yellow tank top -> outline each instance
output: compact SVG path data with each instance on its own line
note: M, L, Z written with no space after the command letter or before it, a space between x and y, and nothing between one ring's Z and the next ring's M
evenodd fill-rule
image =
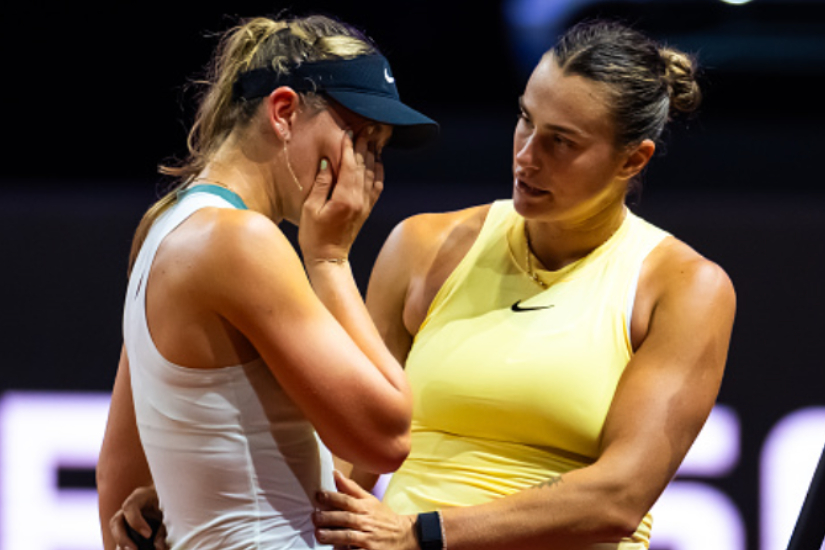
M416 337L405 366L414 394L411 454L390 481L383 499L397 512L406 514L481 503L531 487L553 476L593 463L597 457L601 432L621 373L633 354L628 330L636 284L643 260L667 234L629 212L615 235L586 257L558 271L537 272L549 287L545 290L527 275L524 221L509 201L494 202L474 245L440 289ZM647 549L652 518L648 515L632 538L619 545L602 545L598 548Z

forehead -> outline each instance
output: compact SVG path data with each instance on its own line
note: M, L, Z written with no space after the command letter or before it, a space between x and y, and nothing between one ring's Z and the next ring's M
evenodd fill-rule
M532 74L527 84L522 100L524 107L536 123L566 126L573 126L588 134L612 134L612 121L609 108L609 92L606 85L578 75L566 75L551 56L547 56L541 61Z

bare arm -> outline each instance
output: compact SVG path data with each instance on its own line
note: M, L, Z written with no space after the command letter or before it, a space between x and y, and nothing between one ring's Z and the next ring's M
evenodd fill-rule
M565 474L533 488L482 505L442 510L448 548L452 550L473 549L537 548L579 549L598 542L616 542L632 533L673 476L712 408L721 382L735 308L733 287L721 269L682 246L666 247L653 267L648 291L655 293L646 335L621 379L606 422L600 456L593 465ZM380 523L393 526L389 530L377 527L373 518L389 514L345 484L339 484L348 495L327 495L334 506L347 511L340 515L323 511L315 521L320 525L343 525L355 531L318 531L324 542L334 542L347 535L350 542L365 548L416 548L411 517Z
M112 395L110 410L96 472L100 521L104 550L114 550L116 544L111 532L110 523L126 498L136 488L154 483L140 441L136 423L131 389L128 358L124 346L122 350Z
M281 232L267 218L250 212L228 211L217 213L222 217L198 257L203 259L191 281L206 307L223 317L249 340L293 400L298 405L336 456L378 474L396 469L408 454L411 396L403 370L382 341L366 309L347 262L331 262L325 260L346 258L353 240L379 193L383 171L370 152L361 138L354 149L348 139L344 145L343 158L334 187L330 168L322 169L304 205L299 233L306 268Z

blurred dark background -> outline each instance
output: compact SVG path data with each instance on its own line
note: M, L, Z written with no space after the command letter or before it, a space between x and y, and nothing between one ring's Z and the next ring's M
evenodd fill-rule
M440 141L420 153L387 152L387 189L356 245L355 272L362 287L381 243L394 224L412 213L457 208L509 196L512 129L517 115L517 99L535 61L565 27L582 18L617 17L659 39L697 55L705 98L700 114L686 124L674 125L644 178L645 190L633 208L726 268L738 289L739 307L727 375L719 402L732 406L742 421L741 460L728 476L708 482L730 495L747 522L748 549L760 547L759 456L766 436L779 420L800 408L825 406L825 374L821 349L825 312L823 244L825 204L822 181L825 62L825 1L757 0L738 6L717 0L670 1L522 0L462 2L382 2L363 0L356 2L275 2L95 4L14 2L3 8L0 41L3 62L0 101L4 139L0 168L0 301L2 312L0 390L109 391L120 349L120 315L130 237L141 215L166 184L155 172L159 162L184 155L186 131L193 114L193 95L184 84L199 75L217 41L214 35L242 17L262 14L328 12L366 30L391 60L402 98L442 122Z

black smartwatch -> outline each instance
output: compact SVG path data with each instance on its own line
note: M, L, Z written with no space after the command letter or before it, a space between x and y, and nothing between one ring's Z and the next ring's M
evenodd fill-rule
M416 524L416 531L418 539L419 548L422 550L444 550L444 543L441 519L439 512L418 513Z

